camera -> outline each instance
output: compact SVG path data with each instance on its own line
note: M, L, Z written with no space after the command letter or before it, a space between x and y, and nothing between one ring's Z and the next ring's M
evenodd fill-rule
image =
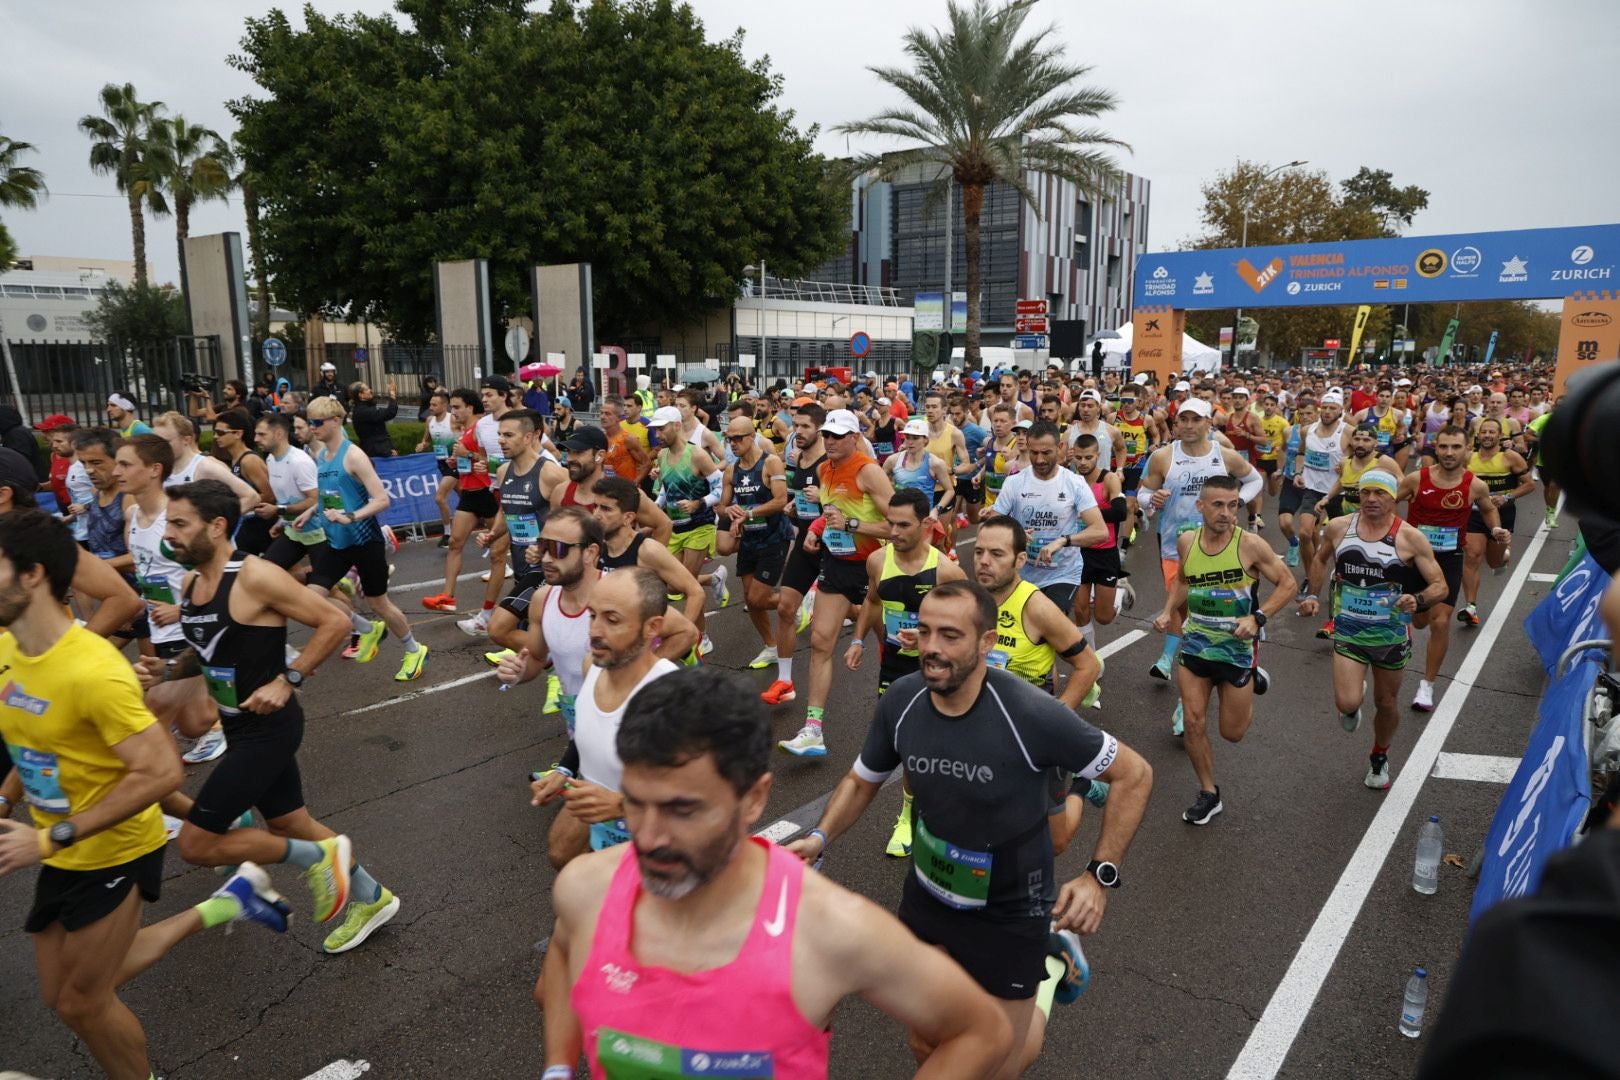
M1620 474L1620 361L1590 367L1569 379L1565 394L1547 424L1540 442L1544 473L1564 489L1568 506L1578 515L1594 515L1620 522L1620 485L1614 481Z
M191 395L211 395L214 387L220 383L219 377L206 375L198 372L182 371L180 375L180 387L183 393Z

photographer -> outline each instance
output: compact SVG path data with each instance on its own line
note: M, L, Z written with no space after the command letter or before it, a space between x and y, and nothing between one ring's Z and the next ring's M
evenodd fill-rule
M355 432L357 444L369 458L384 458L396 455L388 430L388 422L394 419L398 411L395 382L389 379L386 397L379 400L370 386L365 381L356 381L348 387L348 397L352 404L350 419Z
M210 424L224 413L239 409L246 409L251 417L256 418L263 409L258 399L250 395L244 382L238 379L230 379L224 383L221 401L217 404L213 402L207 385L215 380L205 376L187 376L183 386L188 405L188 415L199 424Z

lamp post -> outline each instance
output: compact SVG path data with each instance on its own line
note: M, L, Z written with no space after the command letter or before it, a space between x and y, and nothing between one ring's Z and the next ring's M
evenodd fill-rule
M768 349L768 339L765 327L765 317L766 313L763 303L759 310L760 352L757 362L759 366L756 370L763 378L763 372L769 368ZM759 276L759 299L764 300L767 295L766 284L766 268L765 263L762 258L757 265ZM744 268L744 272L751 275L756 268L753 264Z
M1295 160L1266 170L1255 184L1251 185L1250 189L1241 206L1241 234L1240 247L1247 247L1247 234L1248 214L1259 185L1277 173L1285 169L1309 164L1304 160ZM1234 319L1233 332L1233 366L1238 367L1239 340L1243 311L1239 305Z

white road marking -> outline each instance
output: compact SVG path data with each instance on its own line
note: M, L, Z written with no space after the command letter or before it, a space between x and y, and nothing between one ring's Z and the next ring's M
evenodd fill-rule
M368 705L345 711L341 716L351 716L401 704L425 696L452 689L495 676L496 670L486 671L417 690Z
M1441 752L1430 776L1439 779L1466 780L1506 785L1510 782L1518 769L1521 759L1516 757Z
M1098 647L1097 651L1098 657L1104 659L1131 646L1141 639L1147 636L1147 631L1138 629L1129 632L1103 646Z
M398 584L390 583L387 590L391 593L397 593L437 586L442 587L443 577L430 580ZM456 580L459 582L481 577L483 570L459 574Z
M781 819L754 834L773 843L778 843L800 831L800 826L787 819Z
M1532 583L1542 584L1555 582L1558 578L1557 573L1538 573L1529 574L1527 580Z
M304 1080L355 1080L371 1069L370 1063L364 1060L354 1061L340 1059L307 1076Z
M1510 615L1530 570L1550 533L1538 530L1453 680L1375 816L1228 1074L1228 1080L1270 1080L1278 1074L1390 851L1401 834L1410 811Z

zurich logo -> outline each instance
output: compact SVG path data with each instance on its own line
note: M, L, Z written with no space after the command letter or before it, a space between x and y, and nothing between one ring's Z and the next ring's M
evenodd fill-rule
M1296 281L1287 283L1286 290L1289 295L1298 295L1301 291L1301 284Z
M1168 270L1161 265L1157 267L1153 273L1153 277L1158 280L1163 280L1169 276Z
M1570 252L1570 260L1575 265L1585 265L1591 262L1595 256L1594 248L1589 245L1579 245Z

